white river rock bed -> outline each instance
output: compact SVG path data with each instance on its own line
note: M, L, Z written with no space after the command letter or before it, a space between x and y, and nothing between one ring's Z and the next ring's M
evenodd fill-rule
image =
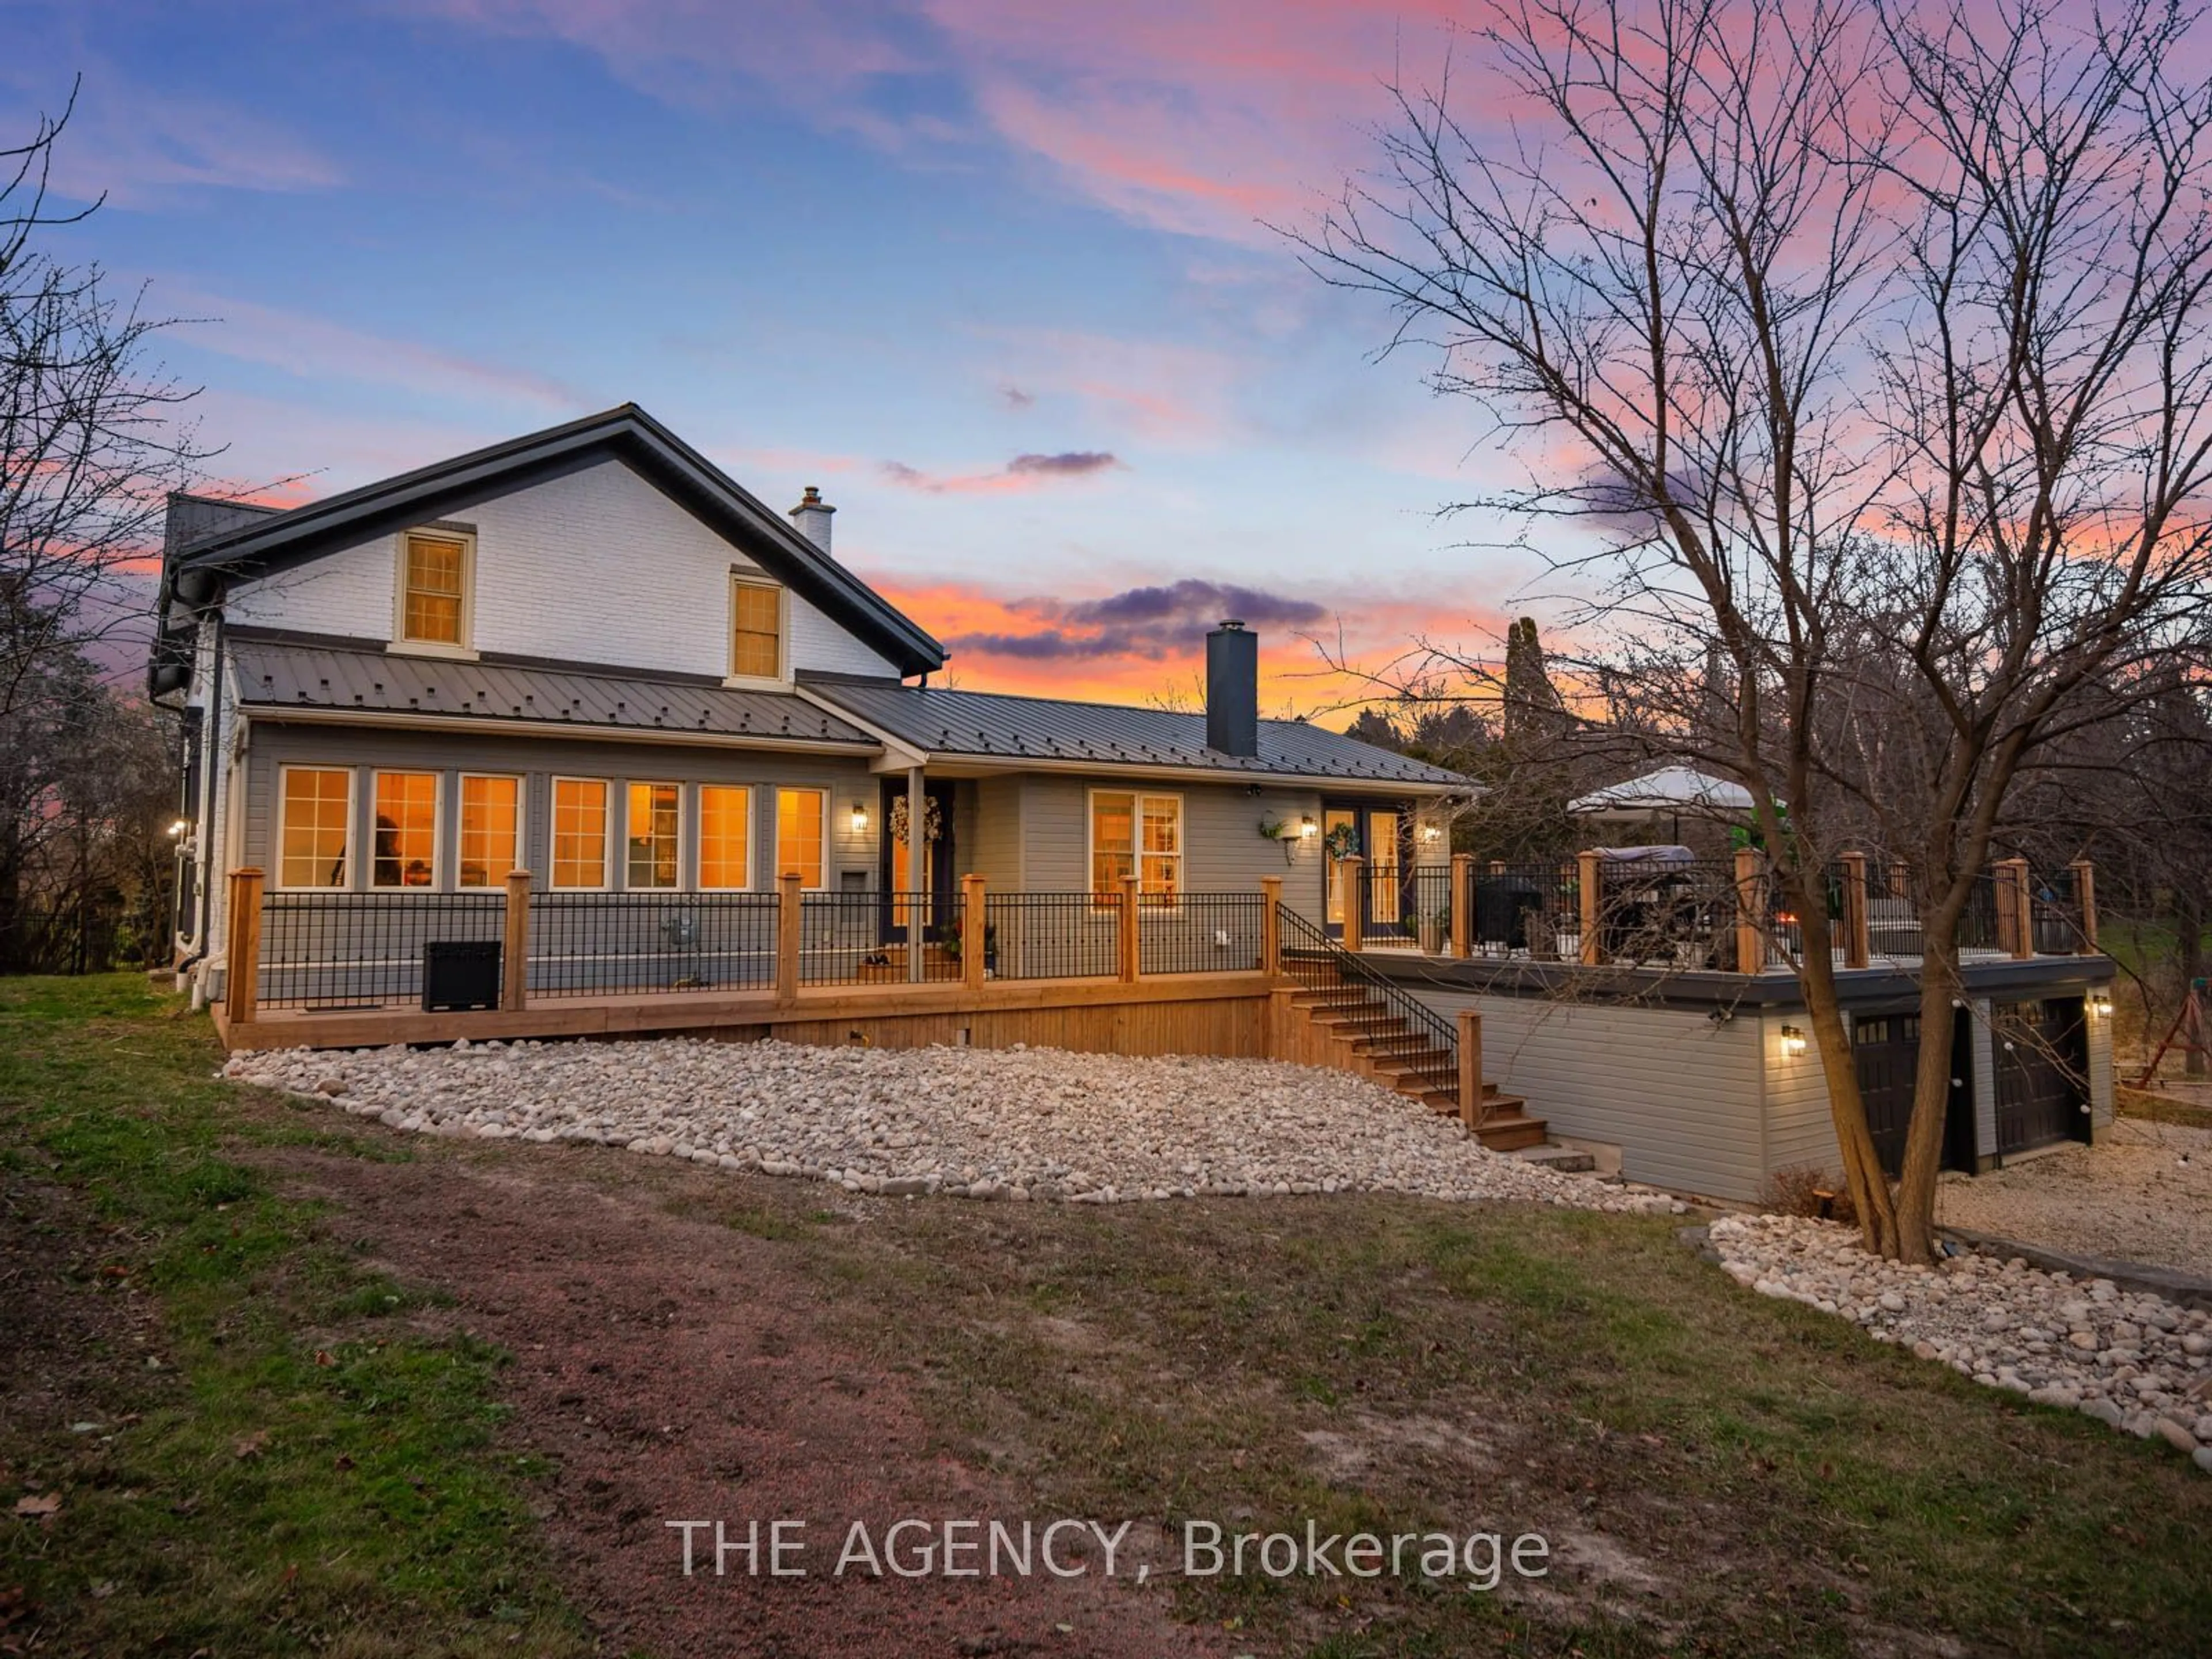
M2212 1314L2154 1296L2123 1291L2111 1279L2083 1280L2030 1267L2023 1261L1970 1252L1926 1269L1881 1260L1861 1249L1854 1229L1779 1215L1723 1217L1707 1232L1730 1276L1762 1294L1796 1300L1859 1323L1875 1340L1900 1345L1986 1385L2011 1389L2042 1404L2073 1408L2139 1437L2163 1438L2212 1474Z
M341 1109L407 1131L541 1142L578 1139L725 1168L824 1180L858 1194L1103 1202L1182 1197L1393 1191L1440 1199L1521 1201L1605 1211L1682 1214L1685 1206L1664 1194L1548 1169L1486 1150L1457 1125L1368 1080L1340 1072L1247 1060L1103 1055L1040 1048L883 1048L658 1039L647 1041L459 1043L437 1049L281 1050L233 1056L223 1070L232 1079L328 1098Z

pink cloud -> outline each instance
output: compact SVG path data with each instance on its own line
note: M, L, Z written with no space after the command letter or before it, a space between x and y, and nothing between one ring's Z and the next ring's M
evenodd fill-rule
M1054 483L1086 479L1122 468L1124 464L1109 452L1072 451L1055 453L1025 453L1016 456L1000 470L969 474L933 475L897 461L884 461L879 470L889 481L901 487L933 494L1002 495L1022 493Z

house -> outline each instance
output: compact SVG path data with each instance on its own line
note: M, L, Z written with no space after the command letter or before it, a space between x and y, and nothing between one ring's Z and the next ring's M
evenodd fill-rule
M199 994L220 992L227 965L225 872L262 870L275 921L316 900L326 1002L362 994L364 917L389 931L392 901L459 926L518 869L573 929L610 910L590 896L769 896L789 873L851 962L927 975L922 956L971 873L1003 894L1058 895L1067 915L1088 919L1133 876L1152 943L1199 931L1243 954L1182 896L1259 893L1260 877L1281 877L1285 904L1330 927L1330 871L1344 852L1408 871L1444 855L1433 811L1462 779L1308 723L1258 718L1256 638L1232 620L1210 636L1203 714L975 692L931 684L947 660L941 644L835 557L831 507L811 487L787 514L775 512L641 409L627 405L288 510L179 495L170 506L149 690L185 721L175 956ZM1110 969L1099 929L1074 928L1066 971ZM993 945L1012 955L1043 910ZM551 965L532 969L549 994L562 989Z

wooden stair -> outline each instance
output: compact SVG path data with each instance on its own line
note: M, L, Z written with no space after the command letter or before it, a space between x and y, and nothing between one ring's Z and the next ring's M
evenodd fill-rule
M1308 1045L1310 1054L1318 1048L1331 1065L1371 1079L1443 1115L1461 1119L1457 1055L1389 1006L1381 994L1342 972L1335 960L1322 955L1285 952L1282 969L1300 986L1290 994L1291 1006L1319 1043ZM1542 1145L1548 1139L1547 1121L1527 1114L1522 1098L1504 1094L1486 1080L1471 1130L1487 1148L1503 1152Z

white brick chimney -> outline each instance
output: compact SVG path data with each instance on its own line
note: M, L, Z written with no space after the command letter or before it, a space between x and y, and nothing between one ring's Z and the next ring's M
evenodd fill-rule
M825 556L832 555L832 516L836 509L821 499L818 486L808 485L804 488L801 502L788 512L797 529Z

